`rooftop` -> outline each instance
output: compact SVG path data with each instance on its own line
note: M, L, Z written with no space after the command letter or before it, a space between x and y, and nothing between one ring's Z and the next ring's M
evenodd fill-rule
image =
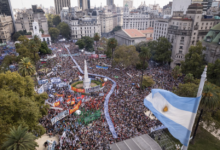
M142 34L153 33L154 31L155 30L151 27L150 27L145 30L140 30L140 32L144 33Z
M132 38L141 37L145 37L145 35L143 33L136 29L123 29L123 30L128 36Z

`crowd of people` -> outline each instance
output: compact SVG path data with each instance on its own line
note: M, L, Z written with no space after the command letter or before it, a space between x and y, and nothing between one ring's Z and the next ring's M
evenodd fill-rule
M82 76L74 63L70 57L60 57L64 54L68 54L68 51L65 49L64 44L68 45L71 54L79 53L81 55L73 57L83 70L84 66L84 59L87 59L88 68L87 72L106 76L114 80L118 84L114 92L111 96L109 102L109 113L115 128L118 138L114 139L105 118L104 109L104 97L98 95L101 93L107 94L113 85L109 80L102 91L97 92L96 96L86 96L86 99L91 99L82 103L81 108L87 110L91 110L91 105L95 102L100 104L95 109L101 109L101 116L99 119L92 121L88 126L78 121L79 116L74 113L58 121L53 126L50 120L62 111L73 108L73 106L67 104L66 101L70 95L73 97L79 96L79 93L73 93L66 87L58 87L54 88L56 93L63 94L64 100L59 107L63 109L63 110L50 109L47 116L45 116L39 121L46 129L48 135L59 135L59 142L56 146L56 149L73 149L93 150L110 149L109 145L113 143L125 140L137 136L150 133L150 128L162 124L157 120L151 120L144 112L148 110L144 105L143 101L145 96L149 94L152 88L163 88L171 91L173 86L177 86L183 79L178 77L178 80L174 80L169 69L162 67L153 67L153 63L150 63L150 69L144 71L145 76L146 75L152 76L155 82L154 86L145 89L141 91L135 84L139 84L141 79L141 71L139 71L134 68L127 69L119 66L110 67L106 70L96 68L96 65L103 64L111 65L111 59L107 58L101 59L95 59L91 58L83 52L80 52L74 43L57 43L52 45L52 48L57 48L52 52L57 54L57 57L52 60L47 64L52 67L58 63L60 65L54 73L48 76L46 74L40 78L44 79L54 77L60 77L63 81L67 81L70 83L77 80L80 75ZM47 100L51 103L55 102L59 97L55 96L50 98ZM55 91L47 90L48 94L52 95ZM77 100L75 104L77 104Z

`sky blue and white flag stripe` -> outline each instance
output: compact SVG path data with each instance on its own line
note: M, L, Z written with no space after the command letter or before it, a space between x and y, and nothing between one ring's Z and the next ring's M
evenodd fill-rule
M159 120L166 126L172 135L180 141L183 145L187 146L190 137L191 131L194 121L193 122L194 117L196 114L198 109L200 98L200 97L195 98L181 97L178 96L171 92L165 90L157 89L152 89L152 93L145 97L144 101L144 105L151 110L151 111L156 117Z

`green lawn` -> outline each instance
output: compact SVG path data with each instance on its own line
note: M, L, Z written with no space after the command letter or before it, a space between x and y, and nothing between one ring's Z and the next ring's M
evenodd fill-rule
M201 127L199 127L198 132L195 139L194 144L190 144L188 150L220 150L220 141L210 133L206 130ZM169 131L166 132L174 142L179 144L179 141L172 136L169 132Z

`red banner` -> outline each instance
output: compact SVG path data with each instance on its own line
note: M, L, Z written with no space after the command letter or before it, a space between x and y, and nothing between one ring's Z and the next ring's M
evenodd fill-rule
M85 90L83 89L78 89L74 87L71 87L72 90L79 93L85 93Z
M99 58L99 56L97 54L93 54L89 57L92 58Z

